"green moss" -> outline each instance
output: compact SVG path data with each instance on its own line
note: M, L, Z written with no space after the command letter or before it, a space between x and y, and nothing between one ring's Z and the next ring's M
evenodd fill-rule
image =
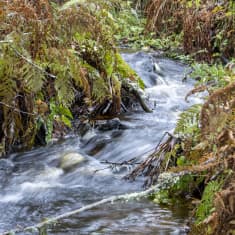
M153 202L160 204L171 204L172 200L172 198L170 198L169 193L169 191L167 190L161 190L155 194L154 195Z
M116 53L116 70L118 74L119 74L121 78L128 78L132 80L138 77L138 76L134 70L125 62L119 53Z
M156 193L152 195L151 199L155 202L158 203L166 204L170 204L176 201L177 200L181 200L187 195L191 195L192 193L198 186L203 180L204 178L199 176L195 177L194 175L188 174L189 175L184 175L182 176L172 184L168 185Z
M93 100L97 102L102 103L102 101L106 98L111 98L111 93L109 92L108 85L101 77L95 77L97 78L93 79L93 83L92 96Z

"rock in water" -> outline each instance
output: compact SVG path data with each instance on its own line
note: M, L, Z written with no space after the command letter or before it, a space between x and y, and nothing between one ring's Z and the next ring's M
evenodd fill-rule
M9 172L14 168L14 166L13 162L7 159L0 159L0 171L4 171Z
M60 161L60 165L58 166L64 170L68 170L72 168L85 161L85 156L84 158L81 154L77 153L68 153L61 157Z
M128 129L128 127L126 125L122 124L119 118L113 118L115 119L107 120L97 120L96 123L96 128L97 126L98 130L103 131L107 131L119 129L125 130L123 129Z

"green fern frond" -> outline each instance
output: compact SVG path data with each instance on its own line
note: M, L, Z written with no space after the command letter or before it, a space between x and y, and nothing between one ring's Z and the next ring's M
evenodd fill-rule
M60 74L57 78L55 82L55 88L57 92L57 98L59 102L60 103L67 107L69 107L72 103L74 99L74 91L71 80L68 78L69 74L65 71L64 73Z
M195 135L198 135L200 131L199 126L199 119L200 113L202 106L201 104L196 104L194 105L193 105L187 110L181 113L177 122L174 133L179 135L183 137L191 137Z
M217 181L212 181L208 183L203 193L202 199L200 204L197 209L196 214L196 218L197 218L196 222L197 224L201 222L208 217L211 213L213 209L213 202L215 194L215 193L219 191L221 187L221 182Z

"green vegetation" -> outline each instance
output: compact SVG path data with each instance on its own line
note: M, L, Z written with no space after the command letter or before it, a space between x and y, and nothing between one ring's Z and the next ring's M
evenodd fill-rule
M201 105L199 104L195 104L185 111L180 114L178 119L177 124L174 131L175 133L176 134L184 138L189 138L197 140L198 137L200 133L199 124L200 113L201 109Z
M0 92L1 112L0 121L1 125L0 138L2 154L9 152L16 146L27 148L37 144L38 135L48 143L53 136L60 135L72 126L73 115L78 116L73 110L73 106L78 106L88 117L97 118L101 116L112 117L120 113L122 80L127 79L138 82L137 75L122 59L116 48L114 37L117 27L117 23L111 15L118 3L107 1L70 1L61 7L44 0L39 0L36 5L30 1L17 1L1 3L0 20L1 25L0 48L0 71L1 87ZM46 133L41 133L44 128ZM110 102L110 107L106 108Z
M135 50L143 50L148 51L152 49L157 50L162 50L168 53L169 49L177 51L176 50L180 47L180 43L182 39L182 35L178 35L176 34L167 36L163 38L158 38L154 32L148 32L146 29L146 19L141 12L138 11L138 9L132 9L133 4L131 1L127 1L122 3L123 9L122 11L113 13L113 17L111 17L115 19L115 29L116 29L114 37L120 45L122 47L126 47ZM173 56L178 57L179 55L174 54L172 52L168 54Z
M200 205L198 207L196 213L196 223L200 223L204 221L215 209L213 206L214 195L221 189L221 183L220 183L217 181L212 181L208 183L208 184L205 188L203 194Z
M200 197L201 202L197 208L195 215L197 223L192 226L191 235L204 234L220 234L235 233L230 222L233 212L228 208L235 205L231 202L235 199L230 192L234 192L232 188L234 184L234 172L235 120L234 104L235 90L235 66L234 61L235 53L234 49L235 35L235 5L233 0L223 1L203 0L199 1L179 0L149 0L146 5L147 24L143 30L137 27L133 27L132 35L134 47L145 49L152 48L164 50L166 55L192 64L192 72L188 76L196 80L195 88L187 94L186 99L200 92L204 92L204 105L194 105L180 115L174 133L176 137L170 136L143 164L130 174L131 179L144 172L148 172L146 181L154 184L159 174L167 170L171 172L185 172L188 173L168 189L164 189L152 196L153 200L158 203L171 204L173 199L187 195ZM150 167L156 164L160 165L158 169ZM135 41L135 31L140 41ZM226 180L221 179L222 175ZM197 196L193 194L197 191Z
M177 181L170 185L165 189L162 189L158 192L152 195L151 198L153 201L157 203L170 205L179 202L179 204L183 200L185 200L185 196L192 197L193 197L193 192L197 189L199 184L203 182L204 178L203 176L196 176L189 174L185 174L187 175L180 176Z

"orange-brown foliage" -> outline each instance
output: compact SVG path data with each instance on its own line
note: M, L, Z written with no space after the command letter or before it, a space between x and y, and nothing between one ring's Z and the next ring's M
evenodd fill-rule
M195 54L196 59L210 61L220 53L224 56L229 58L230 57L235 56L235 29L234 12L229 4L230 1L222 1L220 6L216 1L206 0L200 1L200 5L193 4L189 8L188 1L182 0L151 0L146 8L148 18L147 29L155 31L158 35L163 35L183 32L183 44L185 52Z

